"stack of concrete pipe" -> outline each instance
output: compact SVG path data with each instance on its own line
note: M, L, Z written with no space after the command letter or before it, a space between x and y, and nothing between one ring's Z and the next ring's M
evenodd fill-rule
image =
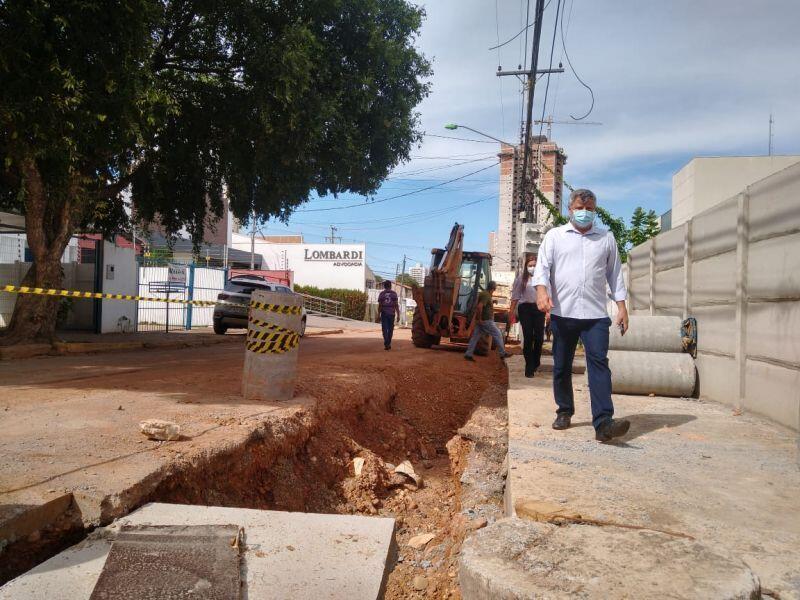
M688 397L692 396L696 385L696 371L693 357L684 351L681 331L682 319L678 317L662 316L631 316L629 331L623 337L616 326L611 327L608 358L612 376L612 392L619 394Z

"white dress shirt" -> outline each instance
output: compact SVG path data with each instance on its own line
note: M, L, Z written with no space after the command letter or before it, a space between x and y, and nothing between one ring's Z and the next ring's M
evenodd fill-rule
M582 319L595 319L607 317L607 285L611 292L611 298L615 301L625 301L627 296L617 245L611 232L593 225L589 231L582 234L570 223L552 229L546 233L539 251L533 279L534 285L545 285L553 303L551 314L563 317Z
M527 283L524 283L522 273L515 278L512 288L512 301L516 301L520 304L531 303L535 305L537 301L536 294L536 290L533 275L529 276Z

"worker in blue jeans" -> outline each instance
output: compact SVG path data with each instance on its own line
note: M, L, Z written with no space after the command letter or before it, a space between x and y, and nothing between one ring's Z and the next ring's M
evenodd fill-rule
M474 361L473 356L478 342L483 335L490 335L493 339L499 351L501 360L509 356L505 350L503 337L496 325L494 321L494 310L492 300L492 295L497 286L496 282L490 281L487 285L487 289L479 293L478 298L478 303L476 311L476 323L470 338L464 358L470 361Z
M383 282L384 290L378 295L378 303L385 350L390 351L395 321L399 313L399 303L397 294L391 288L391 282L387 280Z
M608 364L609 330L612 324L607 311L607 288L617 306L615 324L623 336L628 329L629 321L626 305L627 292L623 278L620 257L613 233L594 225L598 204L594 193L585 188L572 191L569 205L570 219L567 224L549 230L543 239L533 277L537 292L537 306L540 311L550 314L553 343L553 391L557 409L553 429L564 430L570 428L575 409L572 382L572 365L578 341L583 340L590 391L590 399L595 437L599 441L606 442L626 434L631 426L627 419L615 419L611 393L611 372Z

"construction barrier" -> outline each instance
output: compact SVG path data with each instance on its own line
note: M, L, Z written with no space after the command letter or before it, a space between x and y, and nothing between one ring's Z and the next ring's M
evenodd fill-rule
M283 401L291 399L294 393L295 379L301 328L302 298L295 294L255 290L252 295L248 325L245 360L243 375L243 396L249 400L272 401Z

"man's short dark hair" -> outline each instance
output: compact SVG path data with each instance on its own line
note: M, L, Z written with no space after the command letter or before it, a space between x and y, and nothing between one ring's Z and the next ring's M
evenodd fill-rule
M570 208L575 200L580 200L586 202L592 202L597 206L597 199L595 195L591 190L587 189L574 189L570 195L568 207L569 206Z
M494 281L489 281L487 285L487 290L491 290L496 289L497 285L498 284Z
M391 281L387 280L384 280L383 285L384 289L388 290L391 289Z

